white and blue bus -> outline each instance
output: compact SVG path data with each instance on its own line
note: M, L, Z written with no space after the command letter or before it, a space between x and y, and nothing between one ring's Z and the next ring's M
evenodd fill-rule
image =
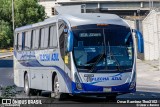
M83 13L79 14L68 15L66 14L62 15L58 15L48 19L42 22L18 28L15 30L14 45L14 83L19 87L24 87L24 91L28 95L45 90L46 91L51 91L53 97L60 97L64 94L77 95L86 95L105 96L112 95L114 98L117 95L127 93L131 93L136 91L136 48L139 52L143 52L143 41L141 33L135 30L132 30L128 24L122 19L116 15L111 14L89 13ZM137 38L137 49L135 43L135 38Z

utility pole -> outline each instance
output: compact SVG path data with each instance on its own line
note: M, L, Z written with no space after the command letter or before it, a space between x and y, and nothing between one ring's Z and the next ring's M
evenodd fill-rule
M13 28L13 32L14 32L15 27L15 23L14 20L15 22L14 17L14 0L12 0L12 20ZM14 34L15 33L13 33L13 34Z
M154 1L152 0L152 9L154 9Z
M151 0L149 0L149 8L151 11Z

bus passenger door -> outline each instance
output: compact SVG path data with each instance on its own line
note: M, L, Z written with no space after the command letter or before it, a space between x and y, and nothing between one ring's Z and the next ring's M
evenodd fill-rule
M68 36L68 32L66 31L68 31L68 27L66 23L64 21L60 21L58 22L59 26L58 25L59 33L59 37L60 51L63 62L63 69L68 76L70 77L71 65L70 58L70 54L71 53L67 52L67 44L68 38L67 40Z
M67 24L63 21L59 21L59 33L60 39L59 37L60 41L59 39L60 47L61 55L65 65L64 66L64 70L66 70L66 68L69 68L70 70L71 66L70 59L70 55L68 51L67 51L68 37L68 28Z
M71 59L70 54L67 50L68 40L68 33L66 34L65 35L64 47L65 45L64 49L64 53L65 51L64 56L64 62L67 67L67 69L68 67L71 72L71 61L70 57Z

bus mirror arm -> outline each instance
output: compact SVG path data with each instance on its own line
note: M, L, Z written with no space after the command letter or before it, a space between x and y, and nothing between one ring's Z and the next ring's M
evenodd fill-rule
M138 52L140 53L144 53L144 44L143 37L141 33L142 32L140 32L137 30L134 29L131 31L135 33L135 36L137 39Z

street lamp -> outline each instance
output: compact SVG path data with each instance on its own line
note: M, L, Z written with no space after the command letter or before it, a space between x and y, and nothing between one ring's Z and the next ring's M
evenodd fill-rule
M15 22L14 22L14 0L12 0L12 24L13 24L13 32L14 32L14 29L15 29ZM13 34L15 34L13 33Z

